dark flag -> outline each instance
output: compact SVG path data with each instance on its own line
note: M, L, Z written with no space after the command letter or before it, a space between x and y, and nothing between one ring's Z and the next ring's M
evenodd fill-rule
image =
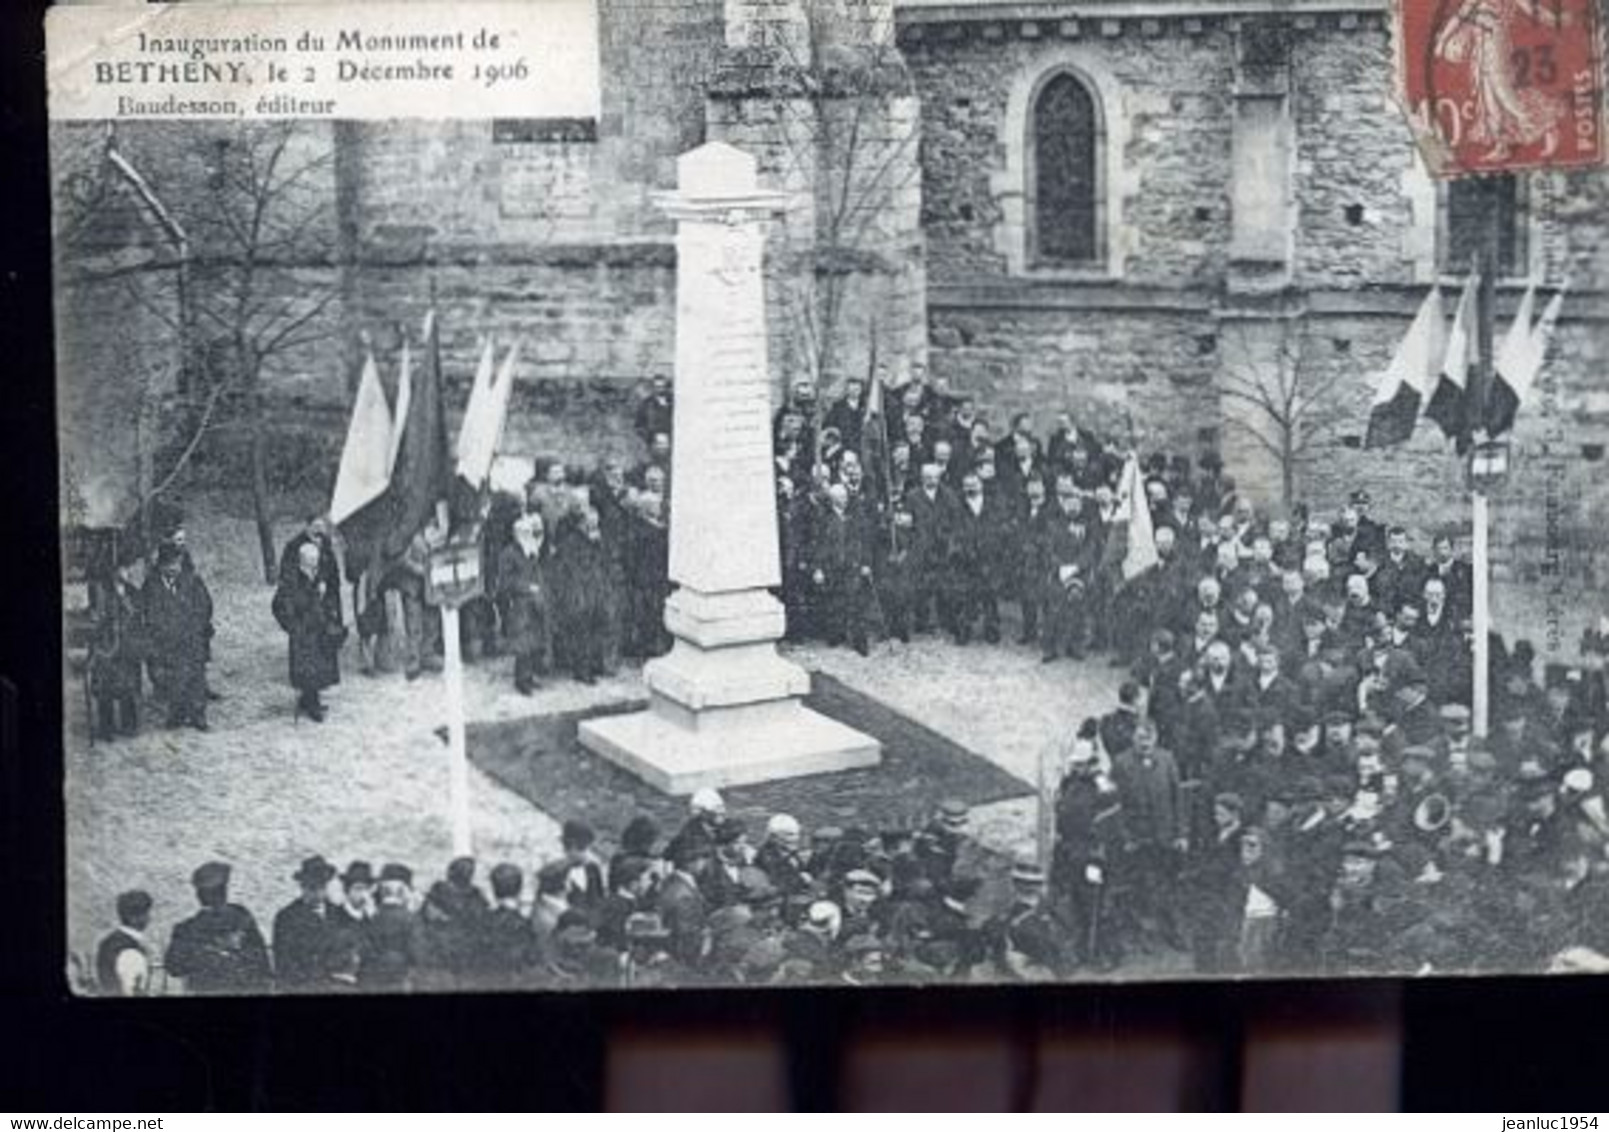
M1369 416L1364 447L1371 448L1397 445L1406 441L1412 434L1425 399L1425 387L1432 372L1439 368L1444 327L1439 290L1432 288L1388 366L1381 375Z
M401 431L385 500L385 519L381 551L386 561L395 561L405 553L413 537L433 519L438 502L447 500L454 468L440 381L439 343L433 310L425 319L421 364L412 369L407 397L399 390L399 409L405 402L406 410L398 422Z
M1465 452L1469 446L1471 401L1468 383L1473 344L1478 276L1471 276L1464 287L1455 315L1437 382L1424 415L1438 425L1447 438L1454 441L1459 452Z

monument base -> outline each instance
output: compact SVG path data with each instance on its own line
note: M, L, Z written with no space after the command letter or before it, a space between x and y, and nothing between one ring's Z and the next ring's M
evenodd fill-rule
M724 788L793 777L875 766L881 761L879 741L790 700L700 713L699 725L691 728L653 707L637 713L596 718L581 723L578 735L583 746L670 795L687 795L703 787Z

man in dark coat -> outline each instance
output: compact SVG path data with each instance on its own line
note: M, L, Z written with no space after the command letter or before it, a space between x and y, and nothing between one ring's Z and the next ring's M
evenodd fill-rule
M1112 774L1123 809L1125 838L1123 871L1141 927L1160 931L1165 941L1178 947L1182 940L1177 917L1177 886L1184 853L1188 850L1189 815L1176 762L1170 752L1157 746L1157 734L1154 722L1144 718L1135 725L1132 748L1112 758Z
M864 528L849 511L848 491L843 484L833 484L828 491L829 506L817 526L811 545L810 578L817 591L823 634L827 644L838 645L848 639L859 654L867 655L869 649L867 632L872 606L872 568L867 556Z
M1121 807L1114 792L1102 783L1097 753L1089 739L1076 739L1072 745L1066 773L1055 797L1056 835L1050 882L1055 903L1065 913L1078 960L1102 970L1112 969L1121 958L1117 932L1110 930L1111 909L1107 907L1108 868L1115 834L1121 823Z
M342 618L338 576L331 576L323 569L322 554L316 541L305 541L298 546L296 567L282 576L271 606L276 621L289 637L289 681L298 692L297 711L318 722L324 719L325 711L319 692L339 682L338 651L346 633Z
M421 943L418 919L412 908L412 871L404 865L389 862L381 869L374 915L365 923L361 944L358 980L360 987L371 990L401 990L407 988L420 957Z
M661 884L657 898L657 909L670 933L669 948L671 955L689 967L698 967L708 948L707 920L709 904L701 890L701 880L712 866L714 847L701 841L689 841L676 846L671 853L672 872Z
M1058 519L1058 509L1049 501L1047 485L1037 470L1022 481L1020 494L1007 494L1011 508L1009 560L1005 563L1005 571L1021 609L1022 627L1019 643L1029 645L1038 642L1045 589L1044 580L1049 571L1049 544Z
M1089 592L1100 558L1100 546L1090 531L1081 504L1074 498L1063 505L1061 524L1052 533L1048 548L1049 570L1045 579L1046 595L1044 601L1046 620L1042 637L1043 660L1049 662L1064 654L1081 660L1090 642ZM1070 481L1064 477L1058 481L1058 497L1071 487Z
M229 865L211 861L197 868L191 878L201 910L174 927L164 962L169 975L183 979L189 992L200 994L245 994L266 992L271 986L271 971L267 947L253 916L245 907L228 902Z
M532 694L540 677L548 671L550 639L550 607L543 521L539 513L533 512L523 516L514 523L512 541L501 549L497 571L497 599L506 647L515 653L514 680L516 690L525 695Z
M418 978L425 986L453 989L473 984L484 969L484 956L481 947L485 919L491 912L486 897L474 884L475 860L467 856L450 861L445 879L432 885L419 912L420 944Z
M669 576L669 532L665 517L665 500L660 496L647 494L640 497L635 507L628 512L624 527L624 625L622 635L624 655L634 658L658 656L669 650L671 639L664 625L664 605L671 591Z
M598 512L585 508L568 531L562 523L556 541L552 572L556 640L563 639L565 657L573 677L589 685L607 673L607 646L618 609L618 594L602 541Z
M645 446L650 445L654 436L658 434L670 435L673 431L674 415L674 400L671 380L667 374L655 374L651 379L651 386L636 408L633 425L634 431Z
M206 667L212 633L212 600L196 571L184 569L185 551L174 543L164 542L158 550L156 571L142 589L143 619L149 652L147 661L155 688L167 702L167 726L176 727L187 725L203 731L208 730L206 715Z
M328 990L335 962L338 957L341 926L337 921L337 911L328 901L328 887L338 871L320 855L303 860L293 878L301 887L301 894L276 915L273 922L273 943L278 990L291 993Z
M946 590L946 560L955 503L951 490L943 484L941 468L935 463L924 463L920 468L920 484L906 495L905 505L912 518L910 533L910 567L914 584L913 627L916 633L927 632L931 622L931 613L936 607L940 626L947 630L953 627L953 615Z
M529 982L541 959L537 936L530 921L520 910L520 899L523 887L523 873L513 863L503 862L493 867L490 874L493 908L482 921L479 948L483 962L482 976L485 985L495 988L518 987Z
M997 643L1001 637L997 583L1000 544L1006 539L1007 523L999 499L986 498L982 480L975 471L963 475L960 503L954 508L949 544L948 568L954 614L954 630L957 643L968 644L981 616L983 638L989 643Z

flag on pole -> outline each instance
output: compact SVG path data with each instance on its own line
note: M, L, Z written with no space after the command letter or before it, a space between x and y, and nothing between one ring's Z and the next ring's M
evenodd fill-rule
M482 362L488 372L483 394L477 405L472 398L471 408L477 415L473 418L466 416L459 442L457 475L477 491L487 483L504 428L519 352L517 344L510 348L494 378L491 373L492 354L489 346Z
M1119 482L1113 521L1107 533L1102 566L1120 567L1122 580L1126 583L1139 576L1159 562L1153 523L1137 453L1131 450L1126 458Z
M410 345L404 333L398 374L396 400L393 416L393 431L391 437L387 463L388 477L395 466L406 425L411 410L412 384Z
M1561 288L1548 303L1539 322L1533 328L1531 321L1534 304L1534 284L1527 291L1497 354L1494 379L1488 392L1484 423L1489 437L1512 430L1518 411L1523 405L1545 361L1548 346L1562 306L1565 289Z
M382 551L388 560L402 557L414 537L435 515L438 503L447 500L452 471L451 448L448 439L440 378L439 345L433 310L426 317L422 335L423 361L409 376L406 416L402 419L395 460L386 497L388 506Z
M1465 451L1469 445L1471 406L1468 379L1475 349L1474 334L1479 277L1473 274L1466 282L1457 307L1435 387L1424 414L1438 425L1447 438L1454 441L1460 453Z
M456 472L473 486L478 486L472 473L474 462L472 454L480 447L479 433L484 430L484 418L487 411L495 369L493 342L488 338L483 347L461 424L456 447Z
M391 439L394 431L391 415L372 352L366 356L341 457L329 510L330 521L339 525L384 493L390 478Z
M1378 383L1369 417L1364 447L1371 448L1402 444L1411 436L1426 397L1426 388L1431 376L1440 366L1444 335L1443 315L1439 289L1433 287Z

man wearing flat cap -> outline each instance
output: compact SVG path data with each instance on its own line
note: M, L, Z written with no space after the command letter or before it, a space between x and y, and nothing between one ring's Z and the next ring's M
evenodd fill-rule
M957 860L969 838L967 832L969 811L964 802L954 798L947 798L940 802L937 813L918 835L916 842L916 851L933 883L939 885L954 873Z
M1062 943L1065 933L1046 908L1044 900L1046 879L1044 871L1032 862L1022 861L1013 866L1011 873L1013 899L1010 908L987 929L993 941L992 952L996 969L1005 979L1027 982L1040 982L1053 980L1062 974L1065 966L1065 956Z
M273 942L278 990L294 993L326 989L340 934L336 911L328 900L328 887L338 870L321 856L313 856L304 860L292 878L302 888L298 898L279 911L273 922Z
M272 977L267 948L253 915L242 906L228 902L229 865L214 861L198 867L191 878L201 910L174 928L164 961L169 975L183 979L189 992L199 994L262 993L270 989Z

